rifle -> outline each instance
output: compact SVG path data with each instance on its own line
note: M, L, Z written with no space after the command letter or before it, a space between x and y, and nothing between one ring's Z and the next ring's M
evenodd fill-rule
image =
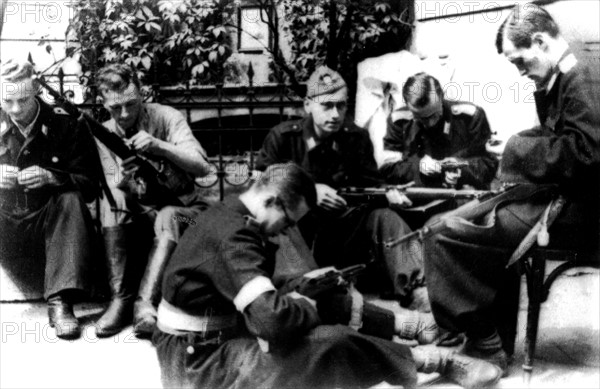
M457 219L473 220L488 213L494 209L499 203L507 201L514 201L526 198L532 195L541 186L537 186L525 184L509 184L496 191L490 191L486 194L476 198L452 211L445 214L431 224L401 237L385 242L385 248L393 247L411 239L417 238L421 241L430 236L444 231L449 228L453 221Z
M160 207L167 205L184 206L175 193L183 193L185 189L183 181L178 178L178 174L172 169L165 169L165 161L152 161L148 158L138 153L126 144L121 137L107 129L88 114L82 111L44 81L42 76L33 76L49 93L66 112L73 117L84 120L88 124L93 136L123 160L133 158L134 163L139 167L134 176L136 184L136 194L140 203L148 205L155 205Z
M384 198L387 191L391 189L396 189L404 193L410 200L427 200L452 199L466 199L470 200L482 198L488 195L491 191L463 189L430 188L422 187L414 188L414 182L402 185L390 185L382 187L373 188L343 187L338 190L339 195L349 200L368 201Z

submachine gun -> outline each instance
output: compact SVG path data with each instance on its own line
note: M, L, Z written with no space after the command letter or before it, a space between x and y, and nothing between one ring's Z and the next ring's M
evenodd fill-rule
M160 160L155 161L138 153L126 144L122 138L110 131L88 114L82 111L49 85L42 76L33 76L40 84L68 114L87 123L94 137L104 144L110 150L123 160L132 159L135 165L139 167L133 177L137 186L133 191L141 204L154 205L161 207L166 205L183 206L176 194L184 192L183 181L178 178L178 171L172 167L166 168L168 162Z

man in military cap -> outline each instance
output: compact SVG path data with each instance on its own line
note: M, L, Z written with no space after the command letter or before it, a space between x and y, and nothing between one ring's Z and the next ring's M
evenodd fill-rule
M98 182L99 163L92 137L88 130L59 108L53 108L37 97L39 85L34 78L34 68L30 62L10 60L1 65L1 91L2 95L0 119L0 257L2 261L16 260L18 255L34 255L45 261L45 287L44 296L47 300L50 325L55 327L58 338L72 339L80 336L80 329L72 307L72 299L77 291L84 291L89 287L87 274L90 266L92 234L92 222L85 202L94 199L98 194Z
M576 249L584 259L600 260L598 223L600 219L600 91L597 65L593 68L577 60L552 17L545 9L533 4L522 4L514 8L499 29L496 43L498 52L506 57L521 73L536 83L535 97L540 126L514 135L508 140L501 160L500 177L503 181L521 184L520 197L501 203L479 223L456 218L446 232L434 236L424 243L424 258L433 313L439 325L447 329L467 333L465 352L469 355L485 359L498 365L506 372L511 345L500 337L502 315L495 310L495 303L502 294L519 285L519 275L511 268L506 268L508 261L536 223L546 219L546 211L558 196L562 196L565 204L549 230L549 247ZM461 293L454 293L458 284Z
M384 276L376 281L379 292L388 280L389 291L409 302L413 291L422 281L422 267L420 246L416 242L411 246L403 245L390 249L384 247L383 242L409 232L409 228L397 213L386 207L379 207L372 204L350 205L337 192L338 188L347 186L368 187L382 184L373 155L373 147L366 130L359 128L346 119L348 90L345 82L339 74L323 65L317 69L308 80L304 107L307 114L303 119L283 123L272 129L265 139L256 162L256 169L262 170L275 163L293 162L305 168L316 182L317 208L301 221L299 227L308 244L312 244L314 257L319 266L334 265L338 267L375 260L375 267Z
M412 181L418 186L435 187L488 189L492 180L495 176L498 164L497 159L486 150L486 145L491 135L491 131L485 113L481 108L466 102L454 102L444 99L442 88L437 79L425 73L418 73L408 78L403 87L403 97L407 105L404 109L395 112L395 123L388 123L388 131L384 139L384 149L399 152L394 159L387 160L380 169L387 182L394 184L402 184Z

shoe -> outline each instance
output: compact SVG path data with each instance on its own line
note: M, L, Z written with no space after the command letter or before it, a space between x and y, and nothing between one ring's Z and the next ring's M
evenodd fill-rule
M478 346L478 342L468 339L463 350L463 353L468 356L486 361L495 365L499 367L502 371L504 377L508 376L508 370L509 360L508 356L501 346L494 348L486 350Z
M498 366L480 359L473 358L466 355L451 352L444 360L442 364L441 372L444 376L463 387L469 389L471 388L476 389L490 387L496 384L502 376L503 372Z
M57 337L66 340L71 340L79 338L81 334L81 330L77 319L74 314L72 305L64 301L60 295L53 295L48 300L48 311L49 323L51 327L55 328Z
M133 312L134 318L134 333L136 337L144 339L151 337L156 326L156 322L157 312L155 307L157 306L161 296L161 285L163 273L167 263L176 246L177 243L167 238L156 238L153 245L142 281L139 290L138 296L134 304L134 308Z
M396 334L402 338L411 340L413 339L418 341L418 343L422 345L435 343L442 333L431 313L424 313L406 309L402 309L402 311L396 314Z

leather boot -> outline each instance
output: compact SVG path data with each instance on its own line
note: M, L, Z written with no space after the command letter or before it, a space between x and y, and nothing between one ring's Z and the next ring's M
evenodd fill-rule
M115 335L131 323L133 310L133 305L139 284L140 274L140 265L133 255L129 255L128 246L132 246L132 225L108 227L103 228L103 234L105 246L106 261L108 266L109 280L112 296L109 306L102 316L96 323L96 335L101 338Z
M170 257L176 246L176 242L164 237L162 238L155 238L153 247L150 253L148 262L134 307L134 334L139 338L147 338L151 336L155 328L157 312L155 307L157 306L161 297L161 285L164 269Z
M79 338L81 332L78 320L77 319L74 314L72 304L66 301L61 294L54 294L48 298L48 311L49 323L51 327L55 328L57 337L63 339L70 340Z

